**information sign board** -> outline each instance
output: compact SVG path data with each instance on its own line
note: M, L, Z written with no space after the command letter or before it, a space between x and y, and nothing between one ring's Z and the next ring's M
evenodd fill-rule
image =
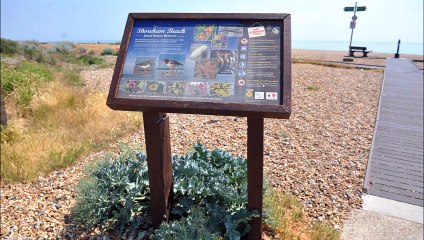
M134 13L129 14L108 98L107 105L113 109L124 110L188 113L257 117L288 118L291 111L291 59L290 14L163 14L159 13L151 14Z

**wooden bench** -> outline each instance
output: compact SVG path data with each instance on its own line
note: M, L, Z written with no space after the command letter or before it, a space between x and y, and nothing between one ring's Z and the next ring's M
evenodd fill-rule
M367 54L373 51L367 51L367 48L366 47L352 46L351 46L349 50L349 57L355 57L354 54L356 52L362 52L362 57L367 57Z

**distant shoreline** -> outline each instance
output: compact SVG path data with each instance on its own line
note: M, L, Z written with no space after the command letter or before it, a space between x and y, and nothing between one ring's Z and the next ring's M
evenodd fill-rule
M347 52L348 50L349 42L345 41L325 41L303 40L292 40L292 49L301 50L308 50L331 51L340 51ZM352 46L363 46L374 53L388 54L392 54L396 53L397 45L397 40L392 42L373 42L357 41L353 41ZM414 55L418 55L423 56L424 54L423 43L401 42L399 53L402 54ZM104 40L94 41L88 40L86 41L67 41L77 44L104 44L119 45L121 41L117 40ZM46 43L61 42L61 41L37 41L42 43ZM38 40L13 40L16 41L36 41Z
M292 48L295 49L305 50L344 51L348 51L349 41L325 41L303 40L292 40ZM377 53L395 53L397 48L397 39L392 42L375 42L357 41L353 41L352 46L365 46L370 50ZM406 54L423 55L423 43L409 42L401 42L400 49L400 54ZM104 41L72 41L75 43L94 43L113 44L121 41L118 40L106 40Z

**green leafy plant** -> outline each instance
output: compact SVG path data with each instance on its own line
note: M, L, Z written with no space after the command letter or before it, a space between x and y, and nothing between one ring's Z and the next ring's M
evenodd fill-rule
M89 55L83 55L78 58L83 64L94 65L94 64L98 65L103 63L106 61L103 58L97 57L96 56L92 54L87 54Z
M216 239L215 236L230 240L237 239L247 234L250 229L248 222L252 217L259 217L257 211L250 212L246 209L247 201L247 194L246 159L230 156L227 152L220 150L208 151L200 144L196 144L192 152L183 156L173 156L173 163L175 204L172 209L172 217L177 220L170 223L165 223L151 236L157 239L169 239L164 237L169 235L175 239ZM119 153L115 159L109 156L88 171L88 177L81 181L77 186L78 200L73 212L74 218L88 227L100 226L104 229L113 231L118 234L129 234L127 229L137 230L141 226L145 226L150 212L150 199L148 181L146 156L138 151L128 150ZM151 234L143 233L143 236Z
M51 81L53 78L53 74L50 68L44 65L26 61L24 61L14 67L6 64L1 64L1 78L2 82L1 86L2 90L2 93L6 95L13 94L16 100L17 105L25 107L30 104L34 95L37 94L38 90L42 85L44 83Z
M88 177L81 181L77 187L78 197L76 206L73 211L74 218L85 225L90 228L96 225L100 225L106 229L112 229L118 234L122 234L128 225L143 221L137 220L143 215L142 212L149 212L150 200L146 156L136 151L131 151L127 149L123 149L115 159L110 155L106 156L102 162L92 167L88 172Z
M4 54L11 55L18 53L20 51L19 47L18 42L11 40L3 38L0 38L0 53Z
M222 239L218 234L212 233L207 229L207 225L210 220L207 216L205 212L202 208L197 207L192 209L192 213L186 218L184 218L178 221L174 221L167 223L162 224L160 228L156 230L154 235L154 239L167 240L172 240L176 239L183 240L191 240L195 239L210 240L215 240Z
M193 153L178 157L174 157L173 162L174 176L175 180L174 189L175 194L186 196L195 200L198 204L201 199L209 196L215 198L220 205L232 210L237 210L245 208L247 204L247 162L244 158L231 156L225 151L217 149L211 152L207 150L200 144L195 144Z

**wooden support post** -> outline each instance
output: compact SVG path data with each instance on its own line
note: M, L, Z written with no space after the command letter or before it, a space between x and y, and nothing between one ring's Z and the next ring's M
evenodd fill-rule
M169 221L169 214L172 196L172 166L171 151L169 127L169 118L164 113L154 112L143 112L143 116L145 136L146 150L148 164L149 182L151 196L152 212L153 227L158 228L163 220Z
M249 118L248 116L247 121L248 125L247 136L247 156L248 186L248 211L256 210L260 213L260 217L254 218L250 221L251 229L248 235L248 240L260 240L262 232L262 215L263 172L263 149L264 122L264 118Z

